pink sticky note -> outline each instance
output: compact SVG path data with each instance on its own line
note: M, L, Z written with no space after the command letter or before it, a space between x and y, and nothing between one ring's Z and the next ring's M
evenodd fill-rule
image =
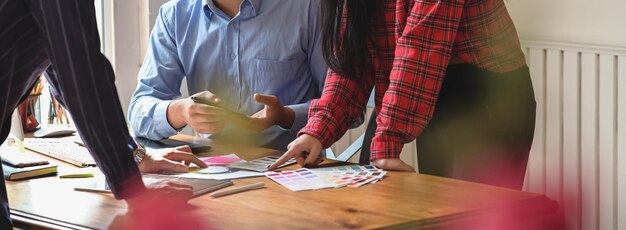
M231 157L217 156L215 157L211 157L203 159L202 161L210 165L225 165L240 161L242 159Z

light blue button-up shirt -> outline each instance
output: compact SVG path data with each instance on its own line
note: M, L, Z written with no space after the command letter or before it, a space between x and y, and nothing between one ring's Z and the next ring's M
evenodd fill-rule
M183 78L187 78L188 92L192 94L206 90L212 92L224 101L225 106L245 114L251 115L262 109L263 105L253 100L253 93L276 95L282 103L295 111L295 120L290 131L277 126L264 130L261 145L284 150L286 146L306 123L310 100L319 97L324 83L327 67L323 59L321 47L321 20L318 0L244 0L237 15L231 18L218 8L212 1L202 0L174 0L164 4L161 8L150 38L150 43L139 76L138 86L131 101L129 112L129 121L136 135L152 139L163 139L178 133L168 122L166 116L167 108L171 101L181 96L180 88Z

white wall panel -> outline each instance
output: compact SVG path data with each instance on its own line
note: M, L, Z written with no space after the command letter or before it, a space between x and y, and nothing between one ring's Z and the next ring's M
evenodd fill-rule
M563 207L568 225L572 230L576 230L580 229L580 221L581 217L580 210L580 188L581 190L580 177L580 121L580 56L578 52L572 51L565 51L563 57L563 203Z
M598 125L597 113L598 91L597 76L598 72L597 63L597 55L593 53L582 53L581 72L582 76L581 81L581 158L582 162L581 166L582 198L582 229L598 229L598 200L597 196L598 182L598 164L597 155L598 147L597 143Z
M616 198L615 187L616 181L615 173L616 153L615 149L616 123L615 89L616 85L616 70L615 55L601 54L599 57L599 75L598 79L599 83L598 117L599 121L598 132L598 154L599 173L598 177L599 195L598 199L599 203L599 229L615 229L616 225Z
M618 118L617 123L617 179L617 202L618 207L617 214L617 229L626 229L626 55L622 55L618 57L617 74L617 104L618 110L617 114Z
M546 90L545 85L545 65L546 61L545 56L545 50L532 48L529 52L529 66L533 84L537 106L536 113L537 113L533 145L530 152L528 165L529 177L527 178L529 191L540 193L545 193L545 152L545 94Z
M546 194L550 198L557 201L561 201L562 163L562 93L561 85L562 81L562 50L551 49L546 51L546 102L545 145L546 150L545 154L546 160L545 164L546 178Z

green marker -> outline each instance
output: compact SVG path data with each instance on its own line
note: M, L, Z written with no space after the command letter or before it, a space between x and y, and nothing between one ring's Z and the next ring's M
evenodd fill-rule
M59 172L59 178L89 178L94 177L93 171L92 173L93 168L83 168L85 169L68 170L64 172Z

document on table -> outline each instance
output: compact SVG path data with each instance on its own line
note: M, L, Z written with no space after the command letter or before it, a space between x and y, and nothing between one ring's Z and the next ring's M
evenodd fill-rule
M263 173L244 170L227 167L232 163L239 162L245 162L245 160L241 159L235 154L228 154L228 155L201 158L199 159L203 161L209 165L208 168L201 168L193 170L191 172L183 174L177 174L173 176L188 178L213 179L221 180L226 179L234 179L252 177L257 177L264 176ZM227 168L227 170L211 170L211 167Z
M263 173L243 170L234 169L230 169L228 172L211 174L208 174L192 172L183 174L178 174L173 176L188 178L211 179L221 180L226 179L233 179L253 177L260 177L265 175Z

